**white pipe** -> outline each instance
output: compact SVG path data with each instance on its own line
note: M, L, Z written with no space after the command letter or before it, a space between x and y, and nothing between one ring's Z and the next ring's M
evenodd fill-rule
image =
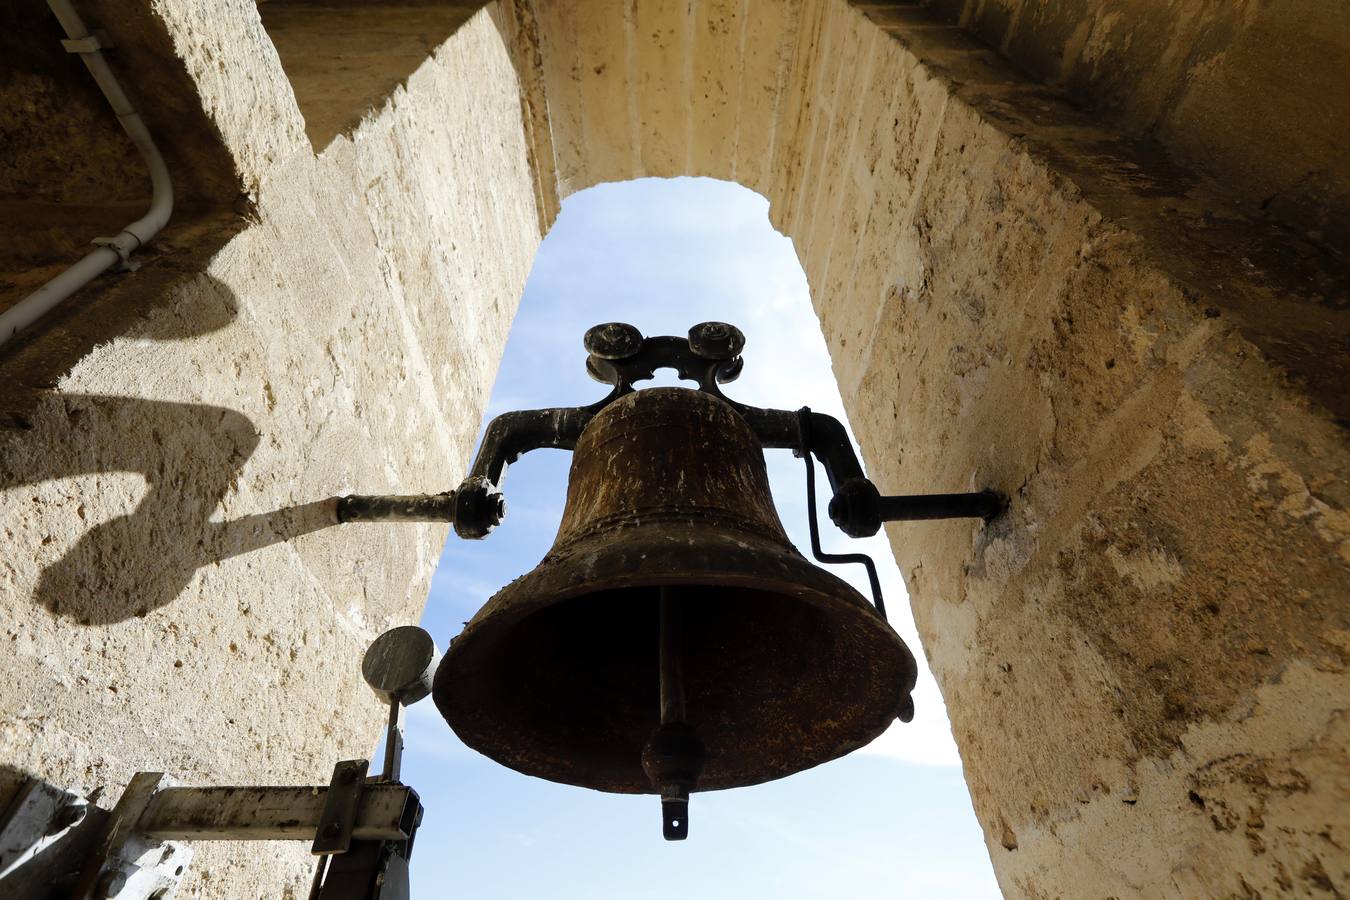
M98 39L92 36L68 0L46 0L72 42L83 42L85 46L76 50L104 94L122 126L146 162L151 179L152 193L150 207L144 216L128 225L116 236L105 241L96 249L0 315L0 345L40 318L72 294L153 238L169 220L173 203L172 182L164 160L139 114L134 109L99 49Z

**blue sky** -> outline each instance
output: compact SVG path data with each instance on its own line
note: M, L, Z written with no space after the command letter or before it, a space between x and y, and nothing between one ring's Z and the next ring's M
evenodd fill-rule
M983 898L999 896L937 689L924 670L915 693L917 716L851 756L776 782L747 789L694 795L688 842L662 841L657 798L608 795L534 779L506 769L462 746L428 700L410 709L403 779L418 790L427 809L411 865L414 897L463 896L480 900L654 898ZM772 230L765 199L732 183L683 178L599 186L570 197L540 250L509 339L488 412L591 403L605 392L584 374L583 332L593 324L614 320L634 323L645 335L682 334L701 320L729 321L747 334L744 375L724 390L737 400L791 410L804 405L845 418L804 276L789 240ZM536 564L551 543L561 511L570 454L539 450L512 467L507 480L508 520L483 542L448 541L431 587L423 622L441 649L497 589ZM892 623L923 664L902 583L884 539L850 541L826 522L822 537L826 549L870 551L879 565ZM789 534L799 547L807 547L803 465L787 451L766 452L776 504ZM832 569L867 595L865 576L857 565ZM669 372L654 384L676 384Z

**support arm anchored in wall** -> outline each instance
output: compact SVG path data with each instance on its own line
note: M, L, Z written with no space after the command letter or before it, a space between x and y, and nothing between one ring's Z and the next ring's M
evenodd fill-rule
M876 535L884 522L963 518L993 519L1007 508L1007 497L995 491L910 495L883 495L865 475L843 424L834 417L805 408L795 411L759 408L739 403L723 395L717 385L735 380L741 370L744 339L736 328L722 323L704 323L691 329L688 340L669 336L645 338L631 325L610 323L594 327L586 334L587 370L592 377L614 388L608 396L590 406L516 411L502 414L491 421L471 471L457 490L434 495L393 496L355 495L338 498L337 514L340 522L411 521L451 523L461 539L485 538L503 519L507 508L501 487L508 467L526 453L539 448L574 449L581 433L597 413L662 368L671 368L734 408L752 428L762 448L791 449L798 457L816 457L824 466L832 494L828 510L831 520L846 534L857 539Z
M104 37L90 31L68 0L46 0L68 36L63 45L68 52L78 54L104 94L122 126L146 162L152 185L151 203L145 215L126 226L115 237L95 239L96 249L0 315L0 346L37 321L78 290L115 265L134 269L130 254L150 241L168 223L173 205L173 188L167 165L141 117L133 106L101 52L109 46Z

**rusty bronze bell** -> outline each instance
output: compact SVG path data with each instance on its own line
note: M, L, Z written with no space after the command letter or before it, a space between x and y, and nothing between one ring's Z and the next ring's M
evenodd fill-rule
M592 405L506 412L490 421L471 471L456 490L433 495L352 495L338 499L338 521L448 521L461 539L484 539L503 518L505 470L523 454L546 447L574 451L563 518L553 546L537 567L493 596L452 642L435 674L432 695L442 715L466 744L504 765L545 779L611 792L660 794L666 839L687 837L689 793L750 785L783 777L849 753L879 735L893 719L912 720L916 661L887 622L876 566L864 553L828 554L820 546L814 498L815 465L824 466L831 488L830 520L851 538L877 534L883 522L975 517L991 523L1007 509L1008 497L996 491L884 496L865 475L843 423L824 413L756 407L731 400L720 389L743 369L744 335L731 324L705 321L686 336L645 337L630 324L610 322L585 332L586 372L612 390ZM865 565L871 585L872 605L843 581L807 562L788 541L771 500L762 451L766 448L791 449L805 464L812 555L820 562ZM670 369L699 388L634 390L660 369Z
M546 779L611 792L662 794L668 839L685 836L688 792L745 786L777 779L847 754L875 738L903 711L916 680L915 658L872 605L849 585L803 558L788 540L772 503L760 440L735 407L712 392L656 387L619 396L590 418L575 444L564 513L554 545L538 566L494 595L451 644L435 676L433 696L442 715L466 745L513 769Z

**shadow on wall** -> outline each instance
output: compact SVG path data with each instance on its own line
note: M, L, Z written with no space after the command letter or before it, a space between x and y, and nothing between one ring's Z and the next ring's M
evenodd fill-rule
M19 789L33 776L29 773L8 764L0 763L0 809L7 809L16 796Z
M124 508L140 493L134 508L86 529L62 556L41 569L32 598L54 614L88 626L119 622L169 603L183 591L199 567L336 524L334 497L218 523L210 521L259 443L259 433L250 419L236 410L211 405L167 402L141 398L45 391L31 418L0 434L0 504L12 508L3 518L7 543L37 557L55 534L83 529L83 522L110 506ZM231 289L209 278L209 289L192 292L197 299L166 308L129 336L162 340L178 339L215 331L232 321L237 309ZM136 473L145 479L144 489L119 479L75 491L42 483L101 473ZM17 554L10 565L23 565Z
M366 0L260 0L258 10L276 49L306 123L306 131L315 152L321 151L338 135L352 131L366 115L376 110L432 53L482 6L482 2L445 2L441 0L391 0L373 4Z

